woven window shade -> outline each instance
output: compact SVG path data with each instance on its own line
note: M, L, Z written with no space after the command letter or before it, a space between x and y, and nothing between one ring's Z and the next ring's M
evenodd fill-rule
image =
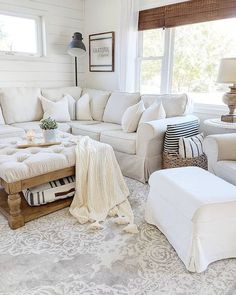
M167 28L184 25L197 23L216 20L227 18L231 18L236 17L236 0L194 0L185 2L169 5L152 9L144 10L139 12L139 30L145 30L159 28Z

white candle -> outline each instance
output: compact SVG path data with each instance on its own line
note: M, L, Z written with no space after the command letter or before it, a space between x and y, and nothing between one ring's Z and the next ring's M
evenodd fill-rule
M29 143L33 142L35 138L35 134L34 130L28 130L26 134L27 143L28 141Z

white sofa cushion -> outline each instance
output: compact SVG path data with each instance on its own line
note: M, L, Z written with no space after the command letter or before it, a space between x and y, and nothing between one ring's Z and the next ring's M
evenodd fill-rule
M159 103L162 102L164 108L166 113L166 117L168 118L173 117L186 115L191 112L191 101L186 94L167 94L165 95L144 95L140 98L144 101L144 104L146 108L150 106L155 102Z
M76 100L80 98L82 91L83 90L79 87L62 87L60 88L42 88L42 95L47 98L51 100L52 100L56 101L60 99L67 94L69 94Z
M82 125L89 125L101 123L98 121L87 121L81 120L83 121L77 120L76 121L72 121L68 123L71 127L76 127Z
M43 113L40 98L39 98L41 92L39 88L26 88L22 87L16 88L10 87L12 88L0 88L0 103L2 108L3 114L6 124L11 124L20 122L33 121L41 120L43 116Z
M110 145L114 148L115 151L122 152L128 154L135 155L136 153L136 141L137 133L129 133L125 132L122 130L114 130L110 131L104 131L101 133L100 140L101 142L106 143Z
M76 120L75 111L76 99L77 101L80 97L82 92L82 89L79 87L62 87L60 88L42 88L41 92L43 97L53 101L57 101L64 97L64 96L68 94L71 96L69 98L68 96L69 109L71 120Z
M108 99L110 95L110 92L93 89L85 88L87 89L83 89L82 95L84 95L86 93L88 94L91 100L90 102L92 118L95 120L100 121L102 121L103 116L104 112Z
M122 118L127 108L138 103L140 100L140 94L138 93L129 93L117 92L113 92L110 97L108 101L104 112L103 119L104 122L112 123L121 124Z
M122 118L122 128L125 132L129 133L136 132L137 130L138 125L143 112L145 111L145 109L143 101L140 101L140 102L126 109Z
M95 140L100 141L100 138L101 132L111 130L121 130L121 126L116 124L106 123L101 122L101 123L86 125L83 124L75 126L76 125L72 125L72 133L73 135L77 135L86 136L86 135Z
M12 127L14 126L4 125L0 125L0 138L18 137L23 137L25 134L24 130L20 128Z
M41 100L44 113L43 118L46 119L50 117L54 119L58 122L65 122L70 121L70 117L69 110L68 100L67 96L65 96L61 99L55 102L52 101L45 98L41 96Z
M158 103L154 102L153 104L144 111L139 122L139 124L146 122L148 122L156 120L165 119L166 117L166 113L162 104L163 103Z
M76 105L76 119L79 120L83 120L88 121L93 120L92 115L91 117L90 99L89 94L86 93L82 95L80 99L77 100Z
M31 122L27 122L17 123L12 124L12 126L23 129L27 132L29 130L33 130L38 133L38 132L42 132L42 131L39 125L40 123L40 121L35 121ZM61 131L70 133L71 131L71 129L70 122L66 123L58 123L58 129Z
M4 117L2 112L2 108L0 106L0 124L5 124L5 122Z

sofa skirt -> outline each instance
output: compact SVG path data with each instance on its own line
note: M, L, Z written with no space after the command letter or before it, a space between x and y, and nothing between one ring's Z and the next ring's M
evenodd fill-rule
M124 176L137 180L143 183L146 183L149 179L150 175L155 171L162 169L162 155L160 155L155 157L147 158L143 158L136 155L131 155L115 151L115 154L120 167L122 172Z

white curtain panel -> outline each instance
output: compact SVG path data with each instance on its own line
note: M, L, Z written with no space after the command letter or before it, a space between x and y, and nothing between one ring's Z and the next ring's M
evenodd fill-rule
M139 4L139 0L121 0L121 27L120 50L120 70L119 85L120 91L134 92L137 91L136 82L136 72L138 52L138 22Z

